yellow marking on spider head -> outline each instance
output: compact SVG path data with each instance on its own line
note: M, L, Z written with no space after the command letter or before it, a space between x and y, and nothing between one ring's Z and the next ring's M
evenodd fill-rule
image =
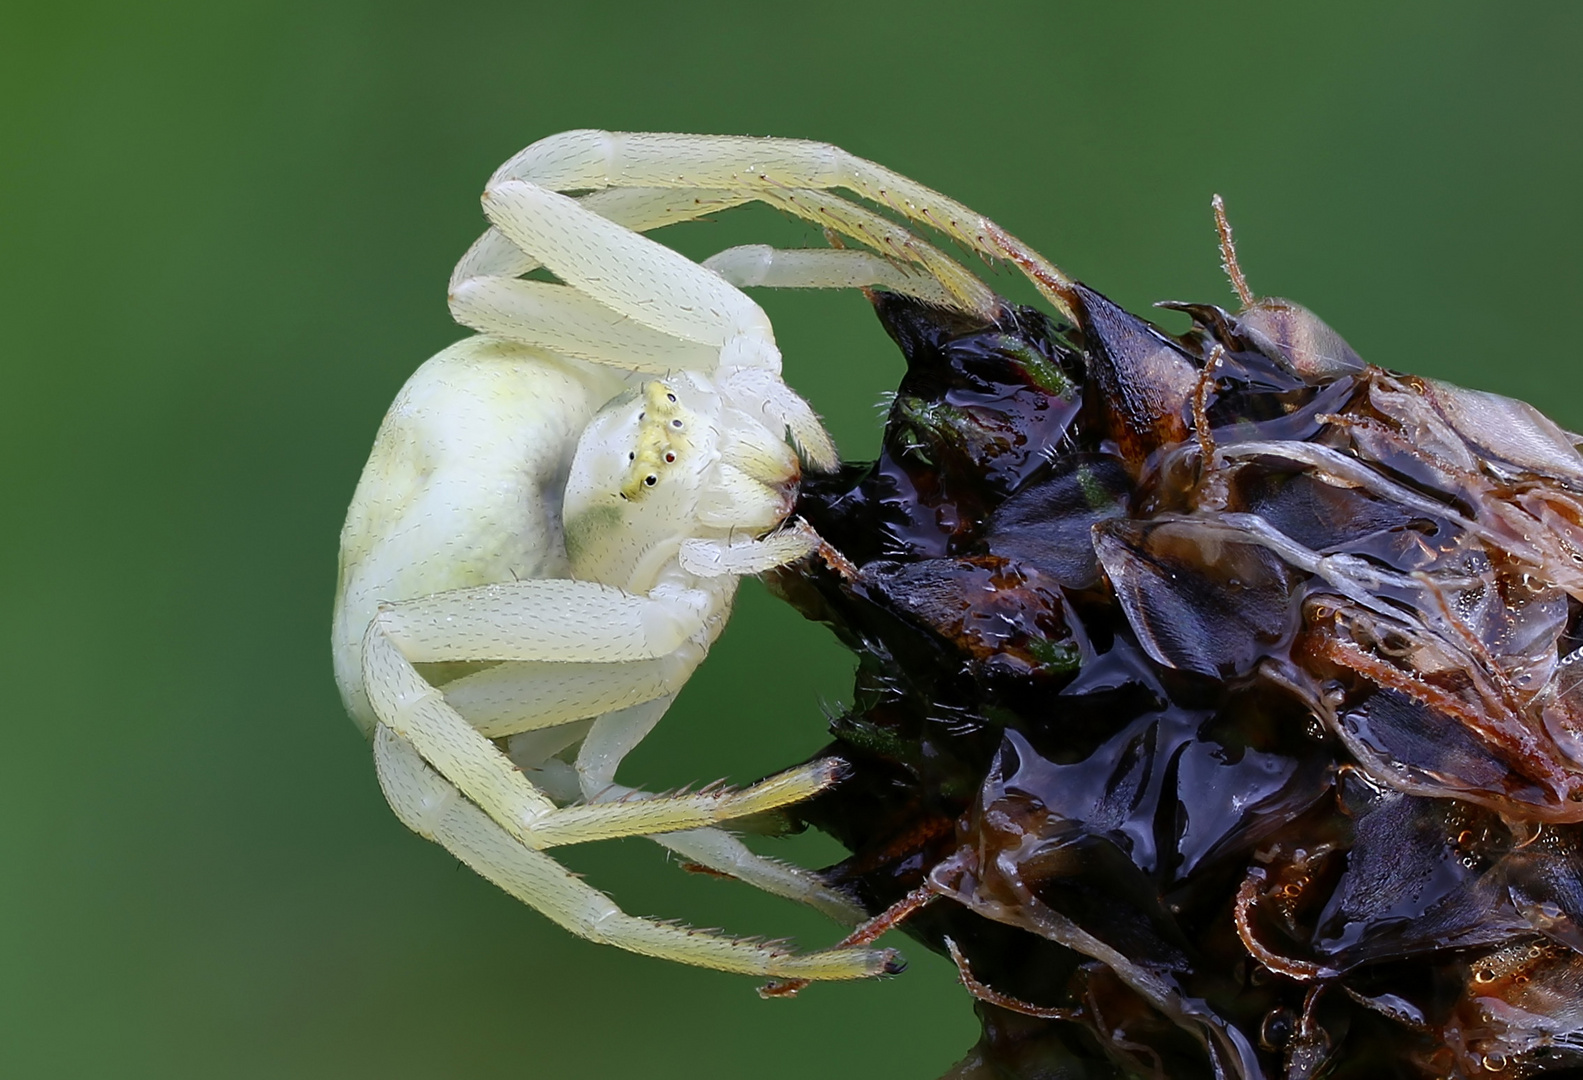
M644 409L640 414L637 441L627 479L621 487L621 494L630 501L639 499L658 483L673 466L686 455L693 446L690 429L693 415L680 404L674 391L663 382L653 381L643 387Z

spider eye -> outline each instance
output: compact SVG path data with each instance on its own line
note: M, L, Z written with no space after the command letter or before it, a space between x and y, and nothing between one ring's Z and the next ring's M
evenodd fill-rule
M667 452L664 456L664 460L668 463L674 463L676 459L676 454L673 452Z
M668 393L667 396L668 400L673 403L677 401L677 396L673 393Z
M629 461L634 461L636 456L635 452L629 452Z
M651 487L657 483L658 476L651 474L644 478L645 485Z
M671 422L672 427L679 429L683 427L683 422L679 419L673 419Z

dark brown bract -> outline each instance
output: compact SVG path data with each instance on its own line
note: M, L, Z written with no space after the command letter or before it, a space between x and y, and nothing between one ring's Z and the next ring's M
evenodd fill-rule
M953 1076L1096 1077L1524 1076L1583 1068L1583 465L1572 437L1525 403L1368 366L1318 317L1287 301L1259 300L1238 313L1184 303L1194 329L1173 337L1082 286L1071 287L1072 327L1009 304L993 325L881 293L874 305L909 362L875 463L805 480L798 511L857 568L848 575L808 562L777 572L774 586L809 617L828 623L859 657L854 704L832 727L853 778L796 811L854 852L831 873L878 911L923 885L939 897L907 924L914 935L957 958L985 1022L985 1039Z

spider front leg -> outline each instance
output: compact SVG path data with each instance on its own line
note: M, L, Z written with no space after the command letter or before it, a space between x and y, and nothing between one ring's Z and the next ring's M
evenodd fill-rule
M773 341L767 317L750 299L716 275L701 271L697 264L669 248L588 209L577 200L526 180L511 180L488 186L482 204L490 221L518 247L538 259L560 279L614 311L670 336L719 348L727 339L744 332L758 333Z
M702 614L590 582L543 579L453 592L383 608L371 624L363 645L364 685L378 721L414 745L421 755L519 842L532 849L602 839L691 829L770 810L811 797L835 781L839 765L825 761L787 771L746 789L560 808L538 789L413 667L414 662L470 660L643 661L666 656L703 629Z
M894 258L929 266L936 262L930 249L905 231L887 231L865 214L848 215L851 204L809 207L806 213L796 205L798 195L841 189L937 230L986 257L1011 259L1068 319L1073 315L1071 279L1037 252L970 208L894 171L829 144L790 139L573 130L542 139L515 155L497 170L489 187L523 179L556 191L646 188L715 190L760 199L826 223ZM849 232L848 222L864 221Z
M399 819L412 831L443 846L476 872L569 931L583 937L645 955L725 971L758 976L828 980L849 980L900 971L900 964L892 950L842 948L797 955L782 948L631 916L547 855L523 846L426 763L421 753L383 723L375 731L374 755L382 790Z
M520 180L489 188L484 206L495 227L519 249L551 270L565 285L488 275L452 283L451 306L457 320L475 329L618 368L656 374L692 370L708 376L731 372L819 469L832 469L838 460L835 448L809 405L780 382L781 359L768 318L758 305L720 276L668 248L585 207L580 201Z
M578 198L578 202L587 209L632 231L642 232L716 213L752 200L751 195L721 191L667 188L622 188L596 191ZM516 278L543 265L537 258L521 249L498 229L491 227L477 239L454 268L450 283L452 291L466 281L484 277Z
M733 286L802 289L864 289L879 288L906 295L937 307L955 307L956 298L935 275L914 267L892 261L868 251L852 249L780 249L758 244L727 248L704 260L703 266L717 273Z

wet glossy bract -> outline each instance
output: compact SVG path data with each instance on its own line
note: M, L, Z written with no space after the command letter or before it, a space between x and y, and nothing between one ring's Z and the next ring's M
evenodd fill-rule
M835 873L879 909L926 882L942 897L910 923L914 935L957 953L986 1024L985 1041L955 1076L1520 1076L1583 1065L1583 639L1583 463L1571 438L1527 404L1365 365L1335 331L1290 301L1259 301L1240 313L1183 303L1194 327L1174 336L1076 285L1073 327L1010 305L992 325L878 294L876 311L908 359L878 462L805 484L798 511L857 565L854 577L804 564L778 572L776 588L810 617L827 622L860 657L854 704L832 727L855 777L808 806L806 816L854 851Z

